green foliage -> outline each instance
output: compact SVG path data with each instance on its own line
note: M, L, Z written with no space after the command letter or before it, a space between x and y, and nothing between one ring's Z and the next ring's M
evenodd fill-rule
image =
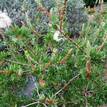
M32 107L36 106L41 107L45 104L49 107L59 107L64 105L67 107L82 107L86 106L92 107L96 107L99 105L107 103L107 83L105 83L103 76L104 72L104 68L105 60L107 57L107 50L106 33L106 29L107 24L106 19L107 15L105 14L100 15L96 16L98 18L92 23L87 23L83 26L80 37L77 39L73 40L67 36L64 37L67 38L63 41L57 42L53 39L54 32L56 31L55 26L58 22L57 18L58 16L52 18L52 27L49 27L49 32L44 35L34 32L34 26L28 26L24 25L21 27L14 25L7 29L6 29L5 33L6 37L4 41L0 41L2 45L7 45L7 49L0 51L0 107L20 107L29 103L36 102ZM28 96L24 94L25 91L29 82L29 76L34 76L34 81L36 85L32 93L32 96ZM88 59L91 63L91 69L90 78L87 78L86 65ZM105 24L103 26L99 20L99 19L103 19ZM98 50L102 43L104 43L103 49ZM63 88L61 87L66 86Z

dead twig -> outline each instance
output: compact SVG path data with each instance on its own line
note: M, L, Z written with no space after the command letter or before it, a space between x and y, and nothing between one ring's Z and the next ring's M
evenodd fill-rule
M86 73L87 79L90 79L91 73L91 63L90 59L86 61Z
M72 49L68 50L67 54L65 56L59 63L60 64L65 64L70 55L72 51Z
M12 71L6 71L8 70L3 71L5 70L0 70L0 74L9 75L13 73Z
M15 61L5 59L5 61L16 64L24 66L32 66L29 64L27 64Z
M20 106L23 107L27 107L38 104L41 104L45 107L47 107L47 105L43 103L42 103L39 101L35 102L34 102L24 106Z
M43 70L43 74L45 74L46 69L48 69L52 64L52 62L50 60L45 66Z
M79 74L73 77L73 78L68 81L68 83L67 83L58 91L53 95L56 96L57 95L61 92L69 85L77 78L81 75Z

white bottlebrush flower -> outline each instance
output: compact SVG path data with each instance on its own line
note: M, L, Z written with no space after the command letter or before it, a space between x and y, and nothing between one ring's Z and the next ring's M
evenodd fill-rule
M54 36L53 34L53 39L58 42L62 40L64 40L64 38L62 38L62 36L60 32L61 31L55 31Z
M10 26L12 22L12 21L9 16L5 13L0 11L0 28L6 28Z

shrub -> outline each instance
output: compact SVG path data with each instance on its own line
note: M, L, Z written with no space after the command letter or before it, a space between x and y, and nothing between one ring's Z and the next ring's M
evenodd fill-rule
M42 5L43 5L49 12L51 8L55 7L55 0L41 0Z
M103 76L104 70L104 66L107 56L107 20L106 22L107 17L106 13L100 15L96 15L96 20L92 23L85 23L81 31L82 34L80 38L74 40L70 38L66 35L64 31L62 33L66 36L64 36L62 41L55 41L53 37L54 32L58 32L58 35L62 32L56 31L56 27L57 27L59 22L57 13L54 13L55 17L52 20L53 24L57 24L57 26L50 27L48 33L44 35L38 33L31 27L34 23L31 22L31 26L27 25L28 26L24 25L20 27L16 25L14 25L9 28L5 30L4 35L6 35L6 39L0 42L0 107L26 107L30 106L34 107L38 106L39 107L45 106L52 107L63 107L61 106L70 107L82 107L87 106L92 107L96 107L102 104L107 103L107 85L104 80L105 79ZM79 1L74 0L75 5ZM74 9L78 9L73 4ZM77 7L81 7L81 5L76 5ZM65 19L63 23L66 23ZM43 17L41 13L41 17ZM43 39L39 38L43 37ZM66 28L66 26L63 27Z
M9 0L11 1L7 0L1 0L0 3L0 8L2 11L6 11L11 19L12 19L12 22L19 26L23 25L22 24L22 22L28 25L32 25L30 24L33 23L32 26L34 26L37 32L42 34L45 33L45 34L47 33L49 28L48 23L49 23L49 19L47 15L42 13L43 12L38 12L37 10L38 4L34 1L36 0ZM53 2L52 5L50 1L50 3L48 2L46 2L48 1L44 2L44 6L46 6L46 4L48 5L47 7L49 8L52 7L53 6ZM48 4L46 3L48 3L50 4ZM49 7L48 6L51 6Z
M66 17L67 21L67 25L68 31L70 35L70 36L74 37L78 37L80 34L80 32L82 28L83 23L87 21L87 16L83 8L84 8L84 2L81 0L69 0L67 4Z

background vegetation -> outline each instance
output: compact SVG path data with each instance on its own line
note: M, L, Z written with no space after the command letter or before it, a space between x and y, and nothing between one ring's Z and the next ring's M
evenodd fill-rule
M72 17L68 11L78 8L67 7L70 3L66 1L63 4L62 1L56 2L48 2L51 0L47 0L47 2L44 0L40 3L43 7L37 7L38 3L32 2L28 0L23 2L23 3L19 0L21 4L18 6L23 6L18 8L12 13L16 13L13 16L9 15L12 18L13 22L12 26L6 29L1 33L0 46L0 107L29 107L27 106L36 107L72 107L96 107L107 103L107 99L106 66L105 68L107 57L107 12L105 11L99 13L95 10L96 12L91 15L94 17L91 21L88 21L89 14L87 9L81 8L80 12L84 10L83 14ZM55 40L54 37L56 31L59 31L61 39ZM75 26L70 24L71 28L76 28L70 31L68 26L72 20L75 22ZM74 4L70 0L72 6L80 6L78 0L73 0L78 2ZM81 19L79 22L76 20L83 18L84 14L87 21L81 22ZM6 7L7 3L6 2L10 3L12 1L6 0L1 1L1 3L6 3ZM0 7L3 11L4 4L0 4ZM14 8L18 2L16 2L13 8L10 5L9 9ZM74 14L79 11L75 10L71 12ZM21 13L27 13L26 17L22 17L25 16ZM56 4L54 6L48 3ZM51 15L51 7L53 10ZM76 33L73 32L76 31Z

